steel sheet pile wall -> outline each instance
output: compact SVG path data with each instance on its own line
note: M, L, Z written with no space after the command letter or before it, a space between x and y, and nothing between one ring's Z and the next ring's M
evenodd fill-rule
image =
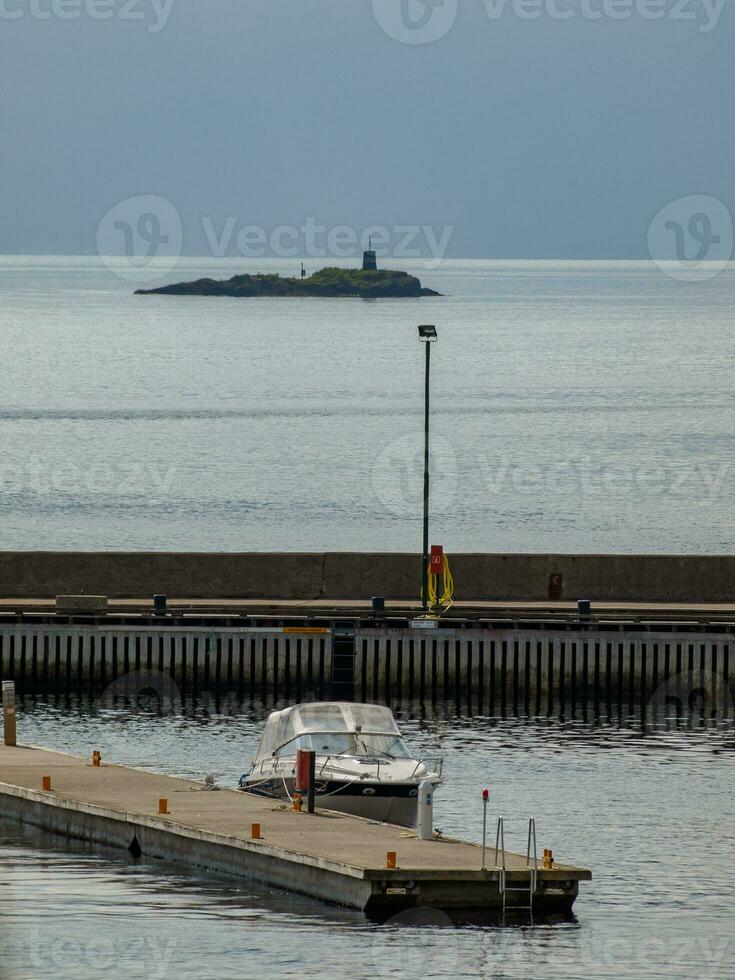
M370 700L412 699L425 700L457 696L475 703L479 709L493 705L505 708L532 710L541 698L557 700L557 707L585 701L644 701L657 690L665 700L669 684L671 697L676 697L676 678L684 688L700 675L708 691L717 687L722 704L730 702L729 686L732 636L677 633L593 632L521 630L465 630L459 637L451 632L429 636L409 635L402 631L368 630L360 632L356 660L355 695Z
M31 684L64 683L69 686L105 688L115 683L124 694L123 679L132 675L150 675L138 678L155 686L158 678L168 678L180 689L218 687L288 692L290 688L309 690L322 697L331 681L331 637L328 632L294 635L279 629L195 628L76 626L58 628L40 627L0 627L0 676Z
M457 696L477 706L534 710L542 696L557 701L557 707L591 701L644 701L658 691L676 698L677 679L690 688L699 676L712 698L724 705L730 698L732 634L605 630L473 629L428 630L363 628L333 636L329 631L270 628L71 625L63 626L0 626L0 676L30 688L49 684L126 694L126 685L160 687L162 695L212 688L247 691L296 700L307 697L352 696L362 700L433 700Z

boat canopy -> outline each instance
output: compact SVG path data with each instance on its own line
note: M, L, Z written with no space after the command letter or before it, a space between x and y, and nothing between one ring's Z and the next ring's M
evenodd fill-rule
M269 714L254 762L258 762L272 756L284 745L301 735L312 733L354 733L392 735L401 736L391 709L378 705L343 702L318 702L294 706Z

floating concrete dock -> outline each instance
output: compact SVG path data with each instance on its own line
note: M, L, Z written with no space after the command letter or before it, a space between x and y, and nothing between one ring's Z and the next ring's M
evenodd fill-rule
M206 791L201 783L103 762L98 768L89 760L36 748L0 746L0 819L19 822L67 837L125 849L135 856L163 859L210 871L248 877L267 884L383 917L412 906L427 906L462 915L493 918L505 907L518 906L520 895L527 915L532 877L526 856L505 852L505 876L500 855L495 865L495 846L486 849L486 870L482 870L482 848L478 845L446 838L421 841L400 828L324 810L298 814L276 802L234 790ZM533 915L568 914L578 894L579 882L592 879L589 870L555 862L551 869L538 862L532 905ZM262 839L252 839L252 824L260 824ZM389 852L395 852L396 868L387 868ZM167 800L167 813L159 814L160 800ZM50 789L43 789L44 777L50 777Z

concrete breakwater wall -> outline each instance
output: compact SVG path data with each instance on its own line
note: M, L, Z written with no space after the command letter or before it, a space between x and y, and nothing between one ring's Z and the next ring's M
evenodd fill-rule
M93 689L108 698L131 697L150 687L166 700L206 689L250 693L259 698L305 700L335 696L371 701L459 699L482 710L538 710L541 702L557 711L587 703L652 703L661 708L679 700L685 711L693 697L706 711L730 712L733 633L646 630L487 628L400 629L336 624L332 627L265 627L153 625L6 625L0 626L0 678L16 680L23 691L56 684L79 691Z
M0 598L45 598L67 593L103 594L113 598L145 598L159 592L179 598L362 599L377 595L399 599L416 599L420 586L420 557L414 554L360 553L250 553L0 552ZM458 554L450 556L458 600L542 601L548 599L671 602L735 602L735 556L553 555Z

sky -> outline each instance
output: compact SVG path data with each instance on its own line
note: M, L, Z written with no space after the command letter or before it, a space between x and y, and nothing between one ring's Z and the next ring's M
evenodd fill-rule
M279 245L309 255L307 224L336 235L348 228L359 238L370 225L393 241L413 227L417 244L453 257L522 258L646 258L648 228L660 210L694 194L714 199L735 215L735 44L734 0L344 0L0 0L1 253L92 254L129 228L146 242L173 234L185 255L245 254L285 226Z

